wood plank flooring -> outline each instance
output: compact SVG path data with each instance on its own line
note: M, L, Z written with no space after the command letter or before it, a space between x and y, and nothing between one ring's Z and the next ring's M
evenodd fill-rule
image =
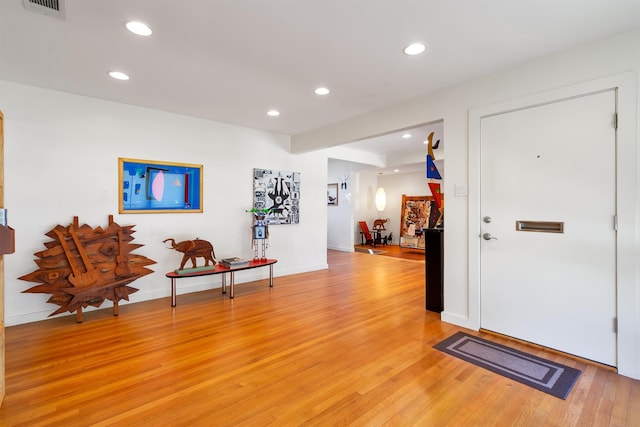
M76 324L73 316L11 327L6 329L7 394L0 412L1 426L327 426L331 425L368 426L640 426L640 383L588 363L486 334L478 334L578 368L583 372L567 400L561 400L434 350L432 346L461 328L441 322L438 314L424 311L424 264L395 258L329 251L329 270L279 277L276 264L274 286L270 289L266 280L237 285L233 301L216 290L179 295L177 308L171 308L169 298L120 306L120 317L112 317L110 307L84 314L84 323ZM157 286L170 286L163 276Z
M369 249L379 250L383 252L378 256L387 256L391 257L404 259L409 260L419 261L424 263L425 259L425 253L424 249L401 248L399 245L396 244L392 245L380 245L373 247L369 245L356 245L355 248L357 250L361 250L366 251Z

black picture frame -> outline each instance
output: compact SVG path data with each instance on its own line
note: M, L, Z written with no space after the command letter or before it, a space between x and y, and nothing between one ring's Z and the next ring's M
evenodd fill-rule
M327 184L327 205L330 206L338 206L338 184L336 183L330 183L332 184Z

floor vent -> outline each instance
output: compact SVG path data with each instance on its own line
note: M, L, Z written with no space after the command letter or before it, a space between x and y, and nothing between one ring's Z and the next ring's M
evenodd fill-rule
M22 0L23 5L25 9L49 16L64 20L65 17L64 10L64 0Z

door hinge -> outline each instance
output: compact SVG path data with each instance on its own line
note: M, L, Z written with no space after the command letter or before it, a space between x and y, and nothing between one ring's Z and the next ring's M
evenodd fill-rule
M618 216L616 215L614 215L613 221L613 225L614 231L618 231Z
M617 131L618 125L618 114L616 113L614 113L613 118L613 126Z
M618 321L617 317L614 317L613 320L613 331L614 333L618 333Z

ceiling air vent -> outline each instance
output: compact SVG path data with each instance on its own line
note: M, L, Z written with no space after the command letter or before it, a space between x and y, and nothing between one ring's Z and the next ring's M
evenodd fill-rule
M60 19L65 19L64 8L64 0L22 0L23 5L25 9L33 11L42 14Z

